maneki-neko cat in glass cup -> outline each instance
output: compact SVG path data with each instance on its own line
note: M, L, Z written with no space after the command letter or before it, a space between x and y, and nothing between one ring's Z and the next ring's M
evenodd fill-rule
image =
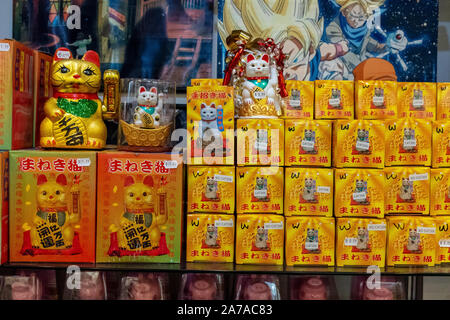
M161 152L170 151L171 144L170 139L171 134L174 129L174 124L176 109L176 86L174 82L146 79L122 79L122 90L126 92L126 101L121 105L119 125L119 138L118 149L130 151L153 152Z
M102 103L98 96L102 81L99 56L95 51L90 50L85 53L81 60L73 59L71 52L66 48L59 48L54 54L51 72L51 82L54 94L44 105L45 118L40 125L40 144L42 148L81 149L102 149L106 144L107 130L103 118L115 118L115 103L117 103L118 94L119 74L116 70L106 70L104 74L106 105Z
M240 30L234 30L227 39L227 46L228 50L226 62L227 64L223 85L230 85L234 87L234 95L236 111L239 118L277 118L282 115L282 108L284 100L288 95L286 89L283 75L285 56L279 46L270 38L265 40L258 38L253 40L250 34Z

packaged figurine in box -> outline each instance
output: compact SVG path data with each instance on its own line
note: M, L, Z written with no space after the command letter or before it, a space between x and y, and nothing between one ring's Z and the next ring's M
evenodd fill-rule
M391 216L387 218L388 226L388 236L387 255L386 262L387 266L406 265L421 265L434 266L436 259L436 220L432 217L410 216Z
M0 290L0 300L57 300L58 296L55 270L17 270L14 275L6 275L1 283Z
M437 112L436 119L439 120L449 120L450 118L450 83L437 83Z
M119 95L119 73L115 70L105 70L105 87L104 106L98 95L101 85L102 76L99 57L95 51L90 50L85 53L81 60L73 59L70 49L60 48L55 52L51 69L52 76L51 81L53 88L53 96L47 100L44 106L45 117L40 124L40 146L44 148L83 149L102 149L106 143L107 130L103 118L114 118L118 107ZM110 84L115 90L108 89Z
M449 120L433 121L432 130L432 166L436 168L443 167L450 167L450 122Z
M385 161L385 126L384 122L377 120L339 120L334 122L333 127L333 165L338 168L347 167L383 168Z
M397 118L397 82L393 81L386 81L376 80L364 81L360 80L355 83L355 99L356 119L393 119Z
M315 119L354 119L354 81L319 80L315 80Z
M286 216L300 215L305 216L333 216L333 208L334 178L333 169L317 168L292 168L285 168L285 199L284 204Z
M8 258L9 248L9 155L7 151L2 151L4 152L0 152L0 196L1 194L0 203L0 265L7 262Z
M34 99L34 125L33 136L34 146L40 146L40 124L45 117L44 106L47 100L53 95L53 91L51 83L51 79L50 75L51 67L53 61L53 57L45 53L34 50Z
M284 249L284 217L279 215L271 214L238 214L236 220L236 264L260 264L283 265Z
M384 218L385 177L383 170L375 169L335 169L335 217L359 217Z
M222 86L223 80L224 79L217 78L213 78L209 79L209 78L196 79L192 78L191 81L191 86Z
M189 166L187 170L188 194L187 207L187 211L192 213L197 212L222 213L234 214L235 208L235 166Z
M224 278L223 274L217 273L190 273L182 275L182 282L180 288L178 300L224 300Z
M437 100L436 95L436 83L428 82L399 82L397 85L397 98L398 114L399 118L404 118L425 119L432 120L436 119L436 104Z
M441 215L450 215L450 168L441 168L439 169L431 169L430 187L430 213L432 216Z
M284 112L283 114L284 118L303 119L313 119L314 115L314 82L308 81L286 80L286 89L288 96L284 101Z
M96 160L96 152L90 151L79 151L75 153L67 151L20 150L10 152L10 200L10 258L10 262L95 262L95 235L96 177L97 173Z
M134 272L132 273L128 273L122 276L120 282L120 289L119 300L168 300L168 275L162 273Z
M385 177L385 214L404 213L412 213L426 215L430 214L430 168L414 167L391 167L384 169Z
M2 90L0 94L0 112L2 116L0 119L0 150L13 150L33 147L33 113L34 115L33 94L34 87L33 80L33 50L14 40L0 40L0 63L2 71L0 78L2 85Z
M346 266L371 266L375 265L381 267L385 267L386 239L386 220L373 218L338 218L336 221L337 228L336 247L336 265L341 267Z
M124 79L123 84L124 88L122 90L126 92L126 101L121 105L119 125L118 150L150 152L160 152L169 151L171 146L170 138L175 126L176 100L176 86L174 82L169 82L160 80L144 79Z
M333 277L329 276L289 276L290 300L337 300L338 298L337 290L335 282Z
M183 168L180 159L172 159L171 154L152 154L106 151L98 154L97 232L97 262L153 262L180 263L181 247L183 180Z
M431 132L432 124L430 120L426 120L407 118L404 119L386 120L385 125L386 129L385 142L386 140L385 165L388 166L400 166L404 165L427 166L431 166L432 145Z
M237 136L237 165L241 166L256 165L265 165L280 166L284 165L284 121L281 119L238 119L236 124Z
M242 275L238 275L235 285L235 294L234 296L235 300L281 300L280 287L280 282L278 276L274 275L256 274L245 275L241 274Z
M436 230L436 264L450 263L450 231L449 227L450 223L450 216L440 216L436 217L435 216Z
M236 167L236 193L237 197L236 202L236 213L272 213L283 214L283 203L284 171L282 167Z
M407 298L406 284L406 278L402 278L393 276L380 276L379 282L375 282L369 276L353 276L351 284L351 300L403 300Z
M201 164L234 165L234 117L233 94L233 87L221 86L215 86L196 86L187 88L187 129L188 133L187 146L187 163L201 165Z
M79 271L78 269L79 274L75 276L68 271L71 271L69 267L66 274L66 279L65 283L69 285L64 285L63 300L108 300L108 293L106 279L106 273L101 271L84 271L86 270ZM77 281L78 283L74 282Z
M201 214L187 214L186 244L186 262L200 261L215 262L234 262L234 253L235 219L233 215L199 213Z
M310 120L305 120L287 119L285 122L285 144L285 166L311 166L330 167L331 165L332 121Z
M285 247L286 265L290 266L303 265L319 265L334 266L335 262L335 249L334 245L335 235L335 219L324 217L286 217Z

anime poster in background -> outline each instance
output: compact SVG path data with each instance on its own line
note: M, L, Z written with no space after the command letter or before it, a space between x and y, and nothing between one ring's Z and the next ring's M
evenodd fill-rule
M371 58L381 58L390 62L394 68L399 81L435 82L436 78L438 11L438 1L432 0L259 0L218 0L218 77L223 76L224 64L226 53L225 38L235 29L245 30L255 38L272 38L283 45L283 51L289 55L285 65L285 78L295 80L354 80L353 71L361 62Z
M82 56L86 50L94 50L99 53L103 71L108 68L119 69L122 78L149 78L175 81L180 88L189 84L191 78L209 78L213 77L211 60L213 55L212 49L214 0L14 0L14 39L30 44L34 48L53 54L56 49L62 46L70 48L74 56ZM78 21L75 16L80 13L80 25L73 25Z

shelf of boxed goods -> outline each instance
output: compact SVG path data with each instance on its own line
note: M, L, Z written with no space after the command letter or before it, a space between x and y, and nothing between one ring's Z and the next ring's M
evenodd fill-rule
M266 274L305 275L361 275L373 273L364 267L296 267L265 265L237 265L230 263L187 263L175 264L153 263L115 263L111 264L105 263L92 264L60 263L9 263L0 266L0 270L17 269L53 269L62 270L74 265L78 266L83 270L124 271L142 271L157 272L180 273L248 273L255 274L259 273ZM381 274L386 275L421 276L450 276L450 266L444 266L424 267L419 266L403 267L390 267L380 268Z

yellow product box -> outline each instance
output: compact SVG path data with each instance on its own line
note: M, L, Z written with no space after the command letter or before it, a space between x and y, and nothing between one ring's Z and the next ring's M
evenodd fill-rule
M386 239L387 231L385 219L365 218L338 218L336 221L337 228L336 245L336 264L338 267L349 266L368 266L375 265L381 267L385 267L386 247Z
M383 170L379 169L335 169L335 217L359 217L384 218L385 177Z
M333 127L333 162L334 166L339 168L346 167L360 167L383 168L385 160L385 125L383 121L375 120L339 120L334 122Z
M279 215L267 214L238 214L236 221L236 264L260 264L283 265L284 261L284 217Z
M354 119L354 82L352 81L317 80L315 82L315 119Z
M218 165L234 165L234 117L233 88L228 86L217 86L197 86L187 87L187 131L188 135L187 152L187 163L200 165L205 164L209 165L213 164Z
M437 120L446 120L450 119L450 83L437 83L437 117L436 115Z
M392 119L397 117L397 82L393 81L382 81L376 80L366 81L360 80L355 83L355 88L356 92L355 97L355 101L356 119Z
M331 217L333 214L333 191L334 181L333 169L319 168L297 168L291 167L285 169L285 199L284 204L286 216L324 216Z
M436 264L446 263L450 263L450 231L449 227L450 221L450 216L438 216L440 217L435 217L436 229Z
M223 84L223 79L220 78L216 79L212 79L202 78L200 79L191 79L191 86L222 86Z
M285 166L312 166L329 167L331 166L332 132L332 122L323 120L309 120L287 119L285 122Z
M430 214L435 216L438 215L450 215L450 168L431 169L431 178L430 182L431 186L430 191Z
M384 169L385 177L385 214L403 213L429 215L430 213L430 169L421 167L392 167Z
M434 266L436 259L436 223L435 218L430 217L408 216L401 216L393 217L387 218L388 224L388 234L387 257L386 262L387 266L406 265L419 265Z
M392 120L386 120L385 124L386 128L386 141L385 164L387 166L413 165L418 166L431 166L432 141L431 136L432 125L430 120L424 120L408 118Z
M284 118L309 119L313 119L314 113L314 82L308 81L286 80L286 89L289 96L283 101L285 102L284 109Z
M281 119L237 119L237 165L265 165L284 166L284 121Z
M319 265L334 266L335 262L335 219L324 217L286 217L285 235L286 239L285 249L286 263L287 266L303 265Z
M187 211L191 213L198 212L223 213L234 214L235 208L235 166L188 166L188 175L187 179L188 183L188 207Z
M432 120L436 119L436 104L437 100L436 93L436 83L428 82L399 82L397 85L397 102L399 118L405 118L425 119Z
M200 214L187 214L186 242L186 262L200 261L217 262L234 262L234 252L235 220L234 216L222 214L212 214L202 213Z
M432 166L436 168L441 167L450 167L450 120L443 120L439 121L433 121L432 138Z
M238 167L236 170L236 213L272 213L283 214L283 203L284 171L282 167Z

